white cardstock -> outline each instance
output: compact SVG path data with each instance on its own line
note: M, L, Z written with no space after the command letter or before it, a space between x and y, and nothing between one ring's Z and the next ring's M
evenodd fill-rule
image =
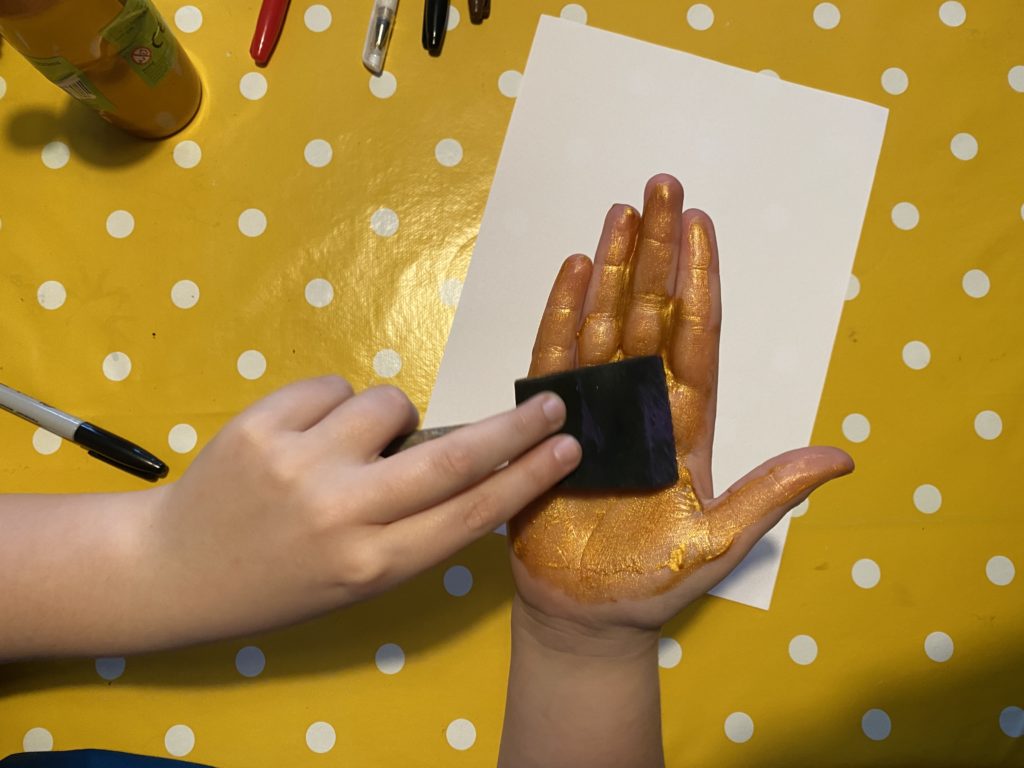
M593 255L607 209L617 201L641 208L645 180L666 171L683 181L686 207L703 208L714 219L720 252L723 307L717 425L712 476L718 493L771 456L809 443L874 176L888 113L884 108L556 18L542 17L538 26L425 422L427 426L470 422L514 406L513 381L527 374L534 336L552 282L563 259L576 252ZM755 607L769 608L789 522L788 515L712 593Z

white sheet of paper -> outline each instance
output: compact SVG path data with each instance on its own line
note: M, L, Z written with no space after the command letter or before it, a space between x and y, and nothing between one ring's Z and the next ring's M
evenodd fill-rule
M719 492L769 457L809 443L884 133L888 110L872 104L816 90L561 19L542 16L523 77L467 277L425 421L428 426L472 421L514 406L513 381L527 373L535 331L560 261L577 251L593 256L607 208L618 201L640 207L644 181L657 172L670 172L684 183L687 206L705 209L714 219L720 252L724 311L713 476ZM770 603L789 522L787 516L713 594L767 610Z

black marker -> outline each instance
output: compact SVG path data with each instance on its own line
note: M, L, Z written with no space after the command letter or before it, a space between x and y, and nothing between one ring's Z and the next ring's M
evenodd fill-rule
M0 383L0 408L14 414L86 449L90 455L129 473L151 482L167 476L169 469L165 463L140 447L118 436L34 399Z
M450 0L425 0L425 5L422 34L422 46L433 56L439 56L442 49L447 28L450 4Z
M469 8L471 23L476 24L480 24L490 16L490 0L469 0Z

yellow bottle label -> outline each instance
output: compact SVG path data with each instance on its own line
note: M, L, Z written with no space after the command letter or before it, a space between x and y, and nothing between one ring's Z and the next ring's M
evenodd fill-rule
M89 80L84 73L63 57L53 57L44 59L30 58L29 60L44 76L77 100L100 111L114 111L114 106Z
M177 50L176 40L167 30L162 20L147 0L125 0L124 8L118 15L101 33L119 52L119 54L148 85L155 86L164 78L175 62Z

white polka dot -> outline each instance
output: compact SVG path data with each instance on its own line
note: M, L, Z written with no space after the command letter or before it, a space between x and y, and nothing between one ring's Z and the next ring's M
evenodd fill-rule
M256 380L263 376L267 367L267 363L266 359L262 353L256 350L246 350L239 357L236 364L239 374L244 378L250 380Z
M184 454L191 452L196 446L198 437L195 428L186 423L180 423L170 429L168 435L168 443L170 448L177 453Z
M838 7L832 3L824 2L826 3L820 3L814 8L813 17L815 24L820 28L828 30L835 28L840 22L841 15Z
M443 281L439 289L440 300L446 305L452 307L456 307L460 301L463 284L461 280L451 278Z
M336 740L336 734L333 726L326 722L320 721L311 724L307 729L305 737L307 746L311 751L321 754L329 752L335 746Z
M974 428L978 436L986 440L993 440L999 437L1002 431L1002 421L1000 415L994 411L990 410L985 410L977 414L974 421Z
M405 655L403 650L399 645L392 643L387 643L380 646L375 655L375 664L379 671L387 675L394 675L401 671L405 663Z
M175 145L172 153L174 161L178 166L184 169L190 169L195 167L200 163L202 156L202 150L197 142L190 140L184 140Z
M1019 738L1024 736L1024 709L1016 706L1010 706L1003 709L1000 714L999 721L1000 728L1004 734L1012 738Z
M257 237L263 234L267 226L267 219L265 214L260 209L250 208L244 211L239 215L238 222L238 228L246 237Z
M371 229L378 235L384 237L389 237L397 233L399 226L399 218L396 212L388 208L382 207L373 213L371 217Z
M966 11L962 3L952 0L948 0L947 2L943 2L939 9L939 16L942 22L948 26L955 27L962 25L966 19Z
M5 95L7 90L7 86L6 81L1 75L0 77L0 99L3 99ZM1012 82L1012 71L1011 69L1011 84Z
M520 72L513 70L507 70L500 75L498 81L498 87L501 94L509 98L517 98L522 77Z
M320 168L324 167L330 163L333 156L333 149L328 141L320 139L315 139L308 142L304 149L304 158L309 165L316 168Z
M913 495L913 503L917 510L925 514L933 514L941 508L942 500L942 496L940 491L936 486L929 484L922 484L915 489Z
M51 455L59 450L63 441L60 437L40 427L33 432L32 441L33 447L40 455Z
M266 95L268 87L267 81L263 74L256 72L250 72L242 76L240 80L239 86L241 94L247 99L253 101L261 99Z
M200 293L198 285L190 280L185 279L177 282L172 286L171 293L171 299L173 304L177 307L183 309L188 309L194 307L199 299Z
M447 25L447 31L452 31L458 26L461 20L461 16L458 10L455 6L449 6L449 13Z
M962 132L955 135L950 142L950 149L953 155L957 158L964 161L973 159L978 154L978 143L974 136L968 133Z
M917 340L906 343L902 350L902 358L905 365L914 370L920 370L928 366L930 359L930 349L926 344Z
M121 677L126 669L126 660L122 657L105 657L95 659L95 668L98 675L105 680L112 681Z
M385 349L376 353L373 360L373 368L376 374L383 378L391 378L397 375L401 369L402 361L399 353L391 349Z
M743 712L733 712L726 719L724 725L724 730L727 737L735 743L744 743L750 740L754 731L754 725L753 721L749 715Z
M885 739L891 734L891 721L888 715L884 710L878 709L870 709L863 715L861 724L864 734L869 738L875 741L880 741Z
M264 671L266 663L266 659L264 654L260 648L256 646L245 646L236 653L235 662L236 670L243 676L249 678L257 677Z
M703 3L699 3L690 6L687 12L686 18L690 27L698 31L704 31L708 29L713 25L714 19L714 13L711 7Z
M805 515L809 508L809 499L805 499L805 500L790 510L789 514L793 517L801 517Z
M789 644L788 650L790 658L797 664L805 666L810 664L815 661L818 651L817 644L813 637L806 635L798 635L793 637Z
M334 289L331 283L325 279L321 278L316 278L308 282L304 291L306 301L312 306L316 308L323 308L329 305L333 301L334 295Z
M37 290L37 300L41 307L48 310L55 310L61 307L65 303L67 295L65 287L59 281L49 280L41 284Z
M457 597L462 597L469 593L473 585L473 578L472 573L467 567L460 565L455 565L446 570L443 579L444 588L451 595Z
M1010 86L1015 91L1024 93L1024 65L1014 65L1008 72L1007 78ZM0 78L0 98L2 98L2 78Z
M446 738L448 743L452 748L462 751L467 750L472 747L476 740L476 730L474 725L470 720L460 718L452 721L447 727L446 732Z
M202 26L203 20L203 16L201 10L195 6L191 5L187 5L179 8L176 12L174 18L176 27L183 32L188 33L196 32Z
M998 586L1005 586L1011 583L1015 577L1015 567L1012 561L1008 558L1001 555L990 558L986 564L986 575L990 582Z
M438 142L435 148L435 158L442 166L449 167L453 167L459 164L463 157L463 149L461 145L457 140L450 138L445 138Z
M894 206L891 212L891 218L894 225L901 230L912 230L918 225L920 217L918 209L912 203L906 202L900 202Z
M857 413L852 413L845 417L842 423L842 431L845 437L850 441L856 443L864 442L870 436L870 423L864 415Z
M125 210L115 210L107 216L106 225L106 230L111 237L118 239L123 239L128 237L134 231L135 221L133 215L129 212Z
M325 6L321 4L315 4L308 7L304 15L304 23L309 30L317 33L325 31L331 26L332 20L332 15L330 10Z
M909 80L905 71L897 67L890 67L885 70L881 77L881 83L884 90L891 95L899 95L905 92L909 85Z
M987 295L990 289L990 281L988 275L983 271L979 269L972 269L964 274L962 281L962 288L967 295L973 298L981 298Z
M165 750L171 755L175 757L182 757L187 755L194 749L195 743L195 736L191 728L186 725L180 724L176 724L167 730L164 739Z
M953 641L949 635L943 632L936 631L929 634L926 638L924 644L925 653L931 660L941 663L947 661L952 657L954 649Z
M102 365L102 369L105 377L112 381L118 382L125 380L130 373L132 366L130 358L124 353L115 351L107 355L104 359Z
M853 274L851 274L848 283L845 299L849 301L856 298L859 294L861 289L860 280Z
M559 15L563 19L583 24L587 24L588 15L586 10L581 4L571 3L564 6L561 10Z
M864 589L870 589L876 586L880 580L880 569L877 563L870 559L864 558L855 562L851 570L851 575L853 580L856 585Z
M70 161L70 149L65 143L57 141L48 143L44 146L41 152L41 158L44 165L48 168L56 170L64 167Z
M47 729L40 727L33 727L25 733L22 743L23 751L28 752L52 751L54 745L54 741L52 735Z
M658 662L660 668L667 669L675 668L681 662L682 654L682 648L678 641L672 638L664 637L659 639L658 654Z
M372 94L376 97L382 99L387 99L394 95L397 89L397 79L390 71L385 71L380 75L371 75L369 79L369 87Z
M758 73L776 79L780 79L779 74L775 71L771 69L766 69L759 70Z

